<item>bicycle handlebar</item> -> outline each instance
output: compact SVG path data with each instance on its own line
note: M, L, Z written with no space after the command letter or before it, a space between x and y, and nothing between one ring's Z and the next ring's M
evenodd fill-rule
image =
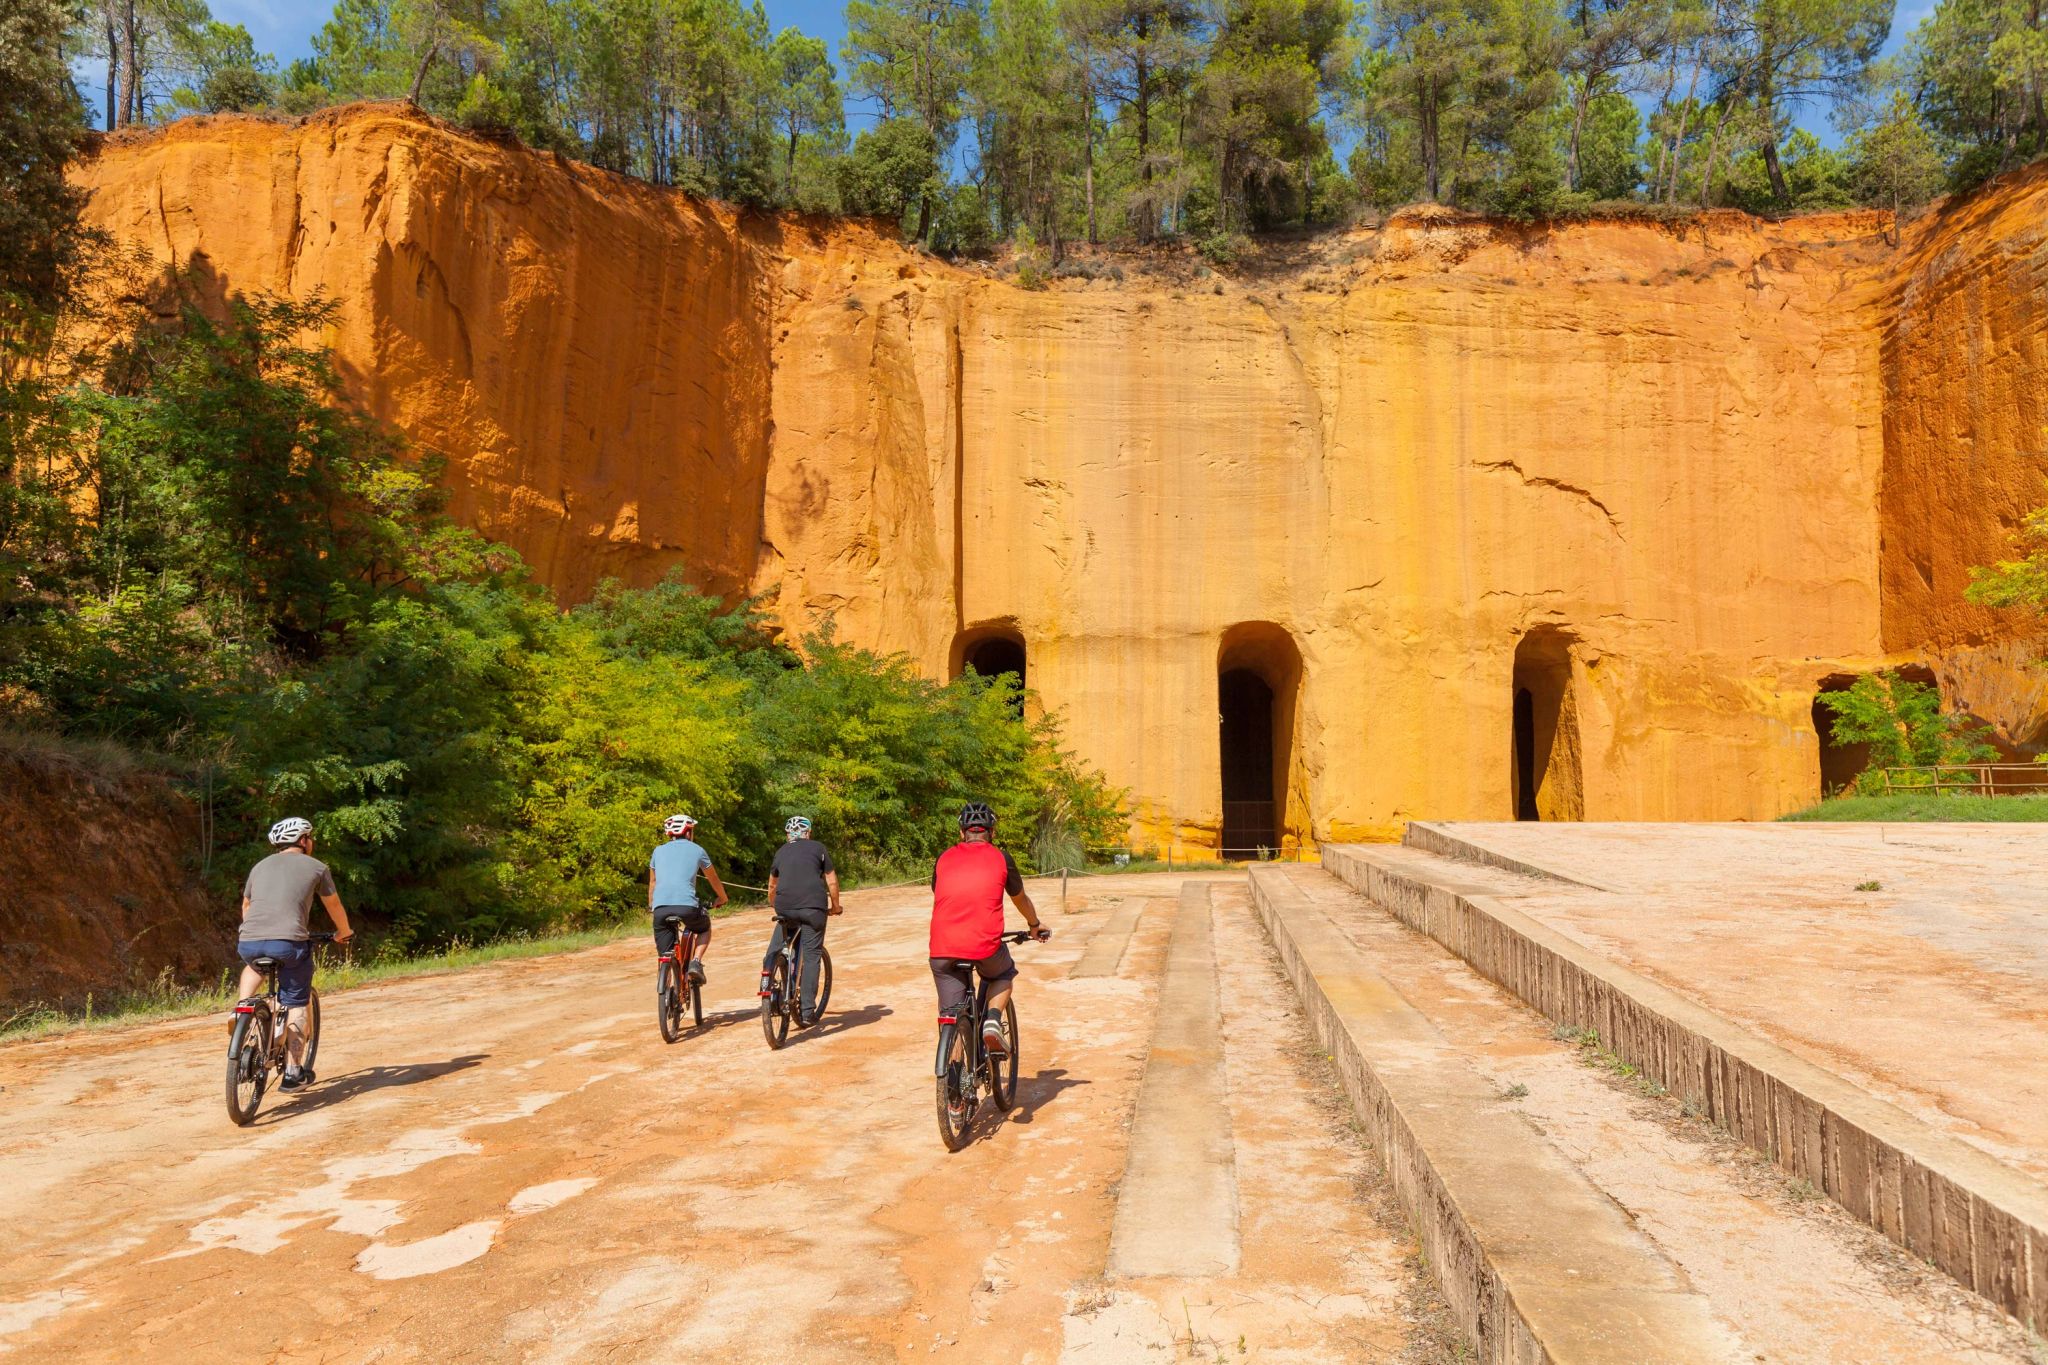
M1028 930L1005 932L1002 936L1002 940L1007 943L1018 944L1036 940L1038 931L1027 929Z

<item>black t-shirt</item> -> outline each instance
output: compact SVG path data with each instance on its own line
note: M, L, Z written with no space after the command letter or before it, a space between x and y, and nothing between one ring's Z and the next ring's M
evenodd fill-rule
M835 870L825 845L815 840L806 838L787 842L776 852L770 869L777 882L773 908L777 911L806 910L824 910L829 908L830 898L824 875Z

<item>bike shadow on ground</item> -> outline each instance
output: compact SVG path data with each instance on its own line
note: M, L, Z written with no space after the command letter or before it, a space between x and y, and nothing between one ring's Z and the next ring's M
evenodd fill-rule
M256 1123L274 1122L311 1113L376 1091L414 1085L473 1068L486 1061L491 1054L469 1054L438 1062L366 1067L328 1079L320 1080L308 1091L283 1097L283 1103L261 1115Z
M785 1046L822 1037L828 1037L874 1023L893 1014L894 1010L884 1005L872 1004L841 1012L828 1010L820 1021L808 1028L793 1030Z
M1067 1090L1091 1084L1089 1080L1073 1077L1063 1068L1042 1069L1032 1076L1018 1078L1018 1104L1006 1117L1007 1122L1027 1125L1032 1122L1038 1110Z
M685 1036L701 1033L707 1033L718 1028L758 1020L759 1014L758 1008L746 1008L714 1012L706 1015L702 1025L692 1024L686 1029Z

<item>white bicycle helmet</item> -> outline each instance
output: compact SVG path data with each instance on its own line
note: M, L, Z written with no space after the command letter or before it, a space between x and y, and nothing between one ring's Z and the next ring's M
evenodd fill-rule
M785 824L785 832L788 839L793 840L808 837L812 828L811 821L806 817L797 815L789 818Z
M268 841L272 846L286 847L297 843L314 832L314 828L310 821L299 817L286 817L272 826L268 834Z
M663 826L666 833L672 836L686 836L696 825L696 820L688 814L679 813L667 817Z

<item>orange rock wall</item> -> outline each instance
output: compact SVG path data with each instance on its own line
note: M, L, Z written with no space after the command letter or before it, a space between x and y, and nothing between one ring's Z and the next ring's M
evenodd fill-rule
M1001 623L1027 641L1030 681L1082 753L1134 792L1143 836L1212 843L1220 819L1216 666L1224 632L1247 621L1283 628L1301 655L1287 807L1293 832L1349 838L1412 817L1509 817L1514 648L1535 627L1566 633L1587 818L1763 818L1812 800L1819 780L1810 708L1816 680L1916 649L1932 628L1893 599L1932 457L1901 428L1903 401L1927 427L1942 407L1951 307L1898 283L1944 259L1927 233L2001 261L2009 283L1977 290L1979 312L2035 319L2040 289L2025 216L1933 225L1894 254L1873 214L1766 223L1727 213L1673 227L1614 222L1525 230L1420 214L1322 245L1300 270L1189 284L1070 282L1036 293L908 251L855 226L743 216L377 107L338 111L295 126L203 119L110 147L86 173L96 221L164 256L203 257L230 287L327 292L343 305L331 340L374 409L448 457L458 513L516 546L571 600L607 573L645 583L680 562L715 590L772 590L791 630L834 616L842 637L909 653L943 674L961 630ZM2026 320L2029 349L1987 349L1980 364L2000 376L2000 431L2020 427L2041 332ZM1983 510L1959 495L1941 514L1983 540Z

